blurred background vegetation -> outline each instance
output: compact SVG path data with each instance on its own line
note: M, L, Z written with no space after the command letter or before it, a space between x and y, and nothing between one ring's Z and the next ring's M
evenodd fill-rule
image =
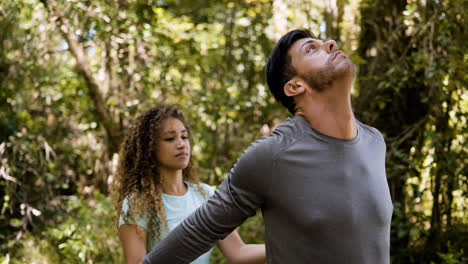
M339 45L359 67L353 94L353 106L358 119L377 128L384 134L387 144L387 174L395 209L392 222L391 241L392 263L468 263L468 160L467 151L468 71L467 6L464 0L322 0L245 0L241 1L123 0L15 0L0 2L0 263L122 263L123 259L115 228L111 223L109 188L116 165L118 148L126 129L138 113L160 102L181 104L194 133L195 145L193 149L201 179L214 187L221 182L241 152L254 140L269 133L288 116L287 111L275 103L264 81L264 66L268 55L277 39L292 28L307 28L322 38L336 39ZM244 241L263 243L264 233L261 212L239 227ZM212 258L212 263L226 263L217 249Z

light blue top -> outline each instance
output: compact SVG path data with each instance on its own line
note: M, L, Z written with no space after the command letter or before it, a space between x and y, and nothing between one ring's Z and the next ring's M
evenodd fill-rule
M161 229L161 238L163 238L178 225L188 216L203 203L209 198L200 193L196 184L185 182L187 188L187 192L181 196L167 195L169 194L162 193L162 201L163 201L166 219L166 226ZM209 261L212 250L211 248L209 251L202 255L191 263L198 264L209 264ZM124 214L128 211L128 199L125 198L122 205L122 213L119 220L119 227L124 224L134 224L130 222L125 222L122 216ZM137 225L147 230L148 230L147 220L145 216L137 218ZM207 195L211 196L214 192L214 189L209 185L201 183L201 186ZM153 246L157 244L161 239L153 238L153 241L147 241L147 251L149 252Z

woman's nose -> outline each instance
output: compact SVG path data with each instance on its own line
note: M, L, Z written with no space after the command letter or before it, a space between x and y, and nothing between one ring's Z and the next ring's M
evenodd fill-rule
M177 147L180 148L185 146L185 140L181 138L178 138L176 144Z

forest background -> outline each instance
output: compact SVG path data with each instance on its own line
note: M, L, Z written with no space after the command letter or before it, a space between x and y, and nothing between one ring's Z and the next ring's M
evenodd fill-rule
M0 263L122 263L123 257L111 216L110 188L116 165L118 149L126 130L136 116L147 108L163 102L180 104L192 128L195 143L193 150L199 174L204 182L217 187L244 149L257 138L268 134L289 115L287 111L273 100L264 79L264 64L277 39L291 29L308 28L322 39L334 39L359 67L352 96L354 110L358 119L379 129L384 135L387 145L387 174L394 207L391 235L391 263L468 263L468 178L467 135L468 24L465 19L467 8L464 0L325 0L321 1L299 0L188 1L176 0L70 0L14 0L0 2ZM244 241L264 243L263 220L259 211L257 216L248 220L239 229ZM212 263L226 263L217 249L212 257Z

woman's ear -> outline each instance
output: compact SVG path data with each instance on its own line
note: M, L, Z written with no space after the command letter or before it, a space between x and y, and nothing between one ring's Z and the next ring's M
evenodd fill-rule
M283 88L284 90L285 95L289 97L293 97L301 94L305 92L305 87L302 80L299 80L295 78L293 78L286 83Z

